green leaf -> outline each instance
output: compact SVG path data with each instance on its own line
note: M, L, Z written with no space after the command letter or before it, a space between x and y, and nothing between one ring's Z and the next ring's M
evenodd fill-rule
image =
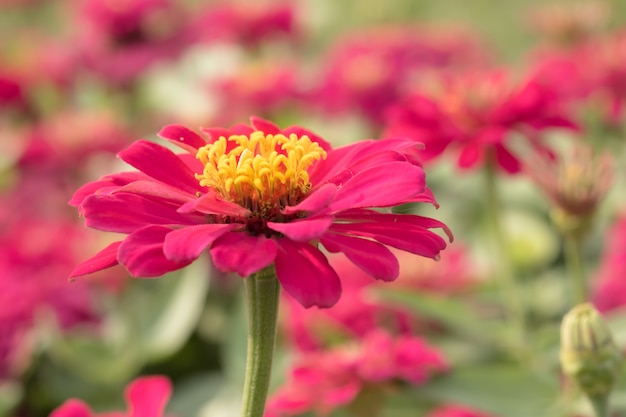
M490 364L455 370L448 375L431 381L425 386L416 389L416 395L445 403L453 403L466 405L481 411L507 417L536 417L549 416L554 414L560 392L557 375L544 374L540 375L519 366L503 364L495 365Z
M170 355L182 347L196 327L203 311L206 296L208 289L209 278L207 274L208 266L199 259L183 271L180 277L176 277L176 284L167 300L165 305L161 305L151 324L143 334L142 343L142 350L150 359L159 359Z
M224 384L224 378L220 373L214 372L209 373L205 373L193 376L176 383L172 398L169 402L167 408L166 415L190 417L198 416L202 408L210 401L214 398Z
M406 308L420 317L434 320L458 335L492 349L500 347L504 344L504 338L508 331L502 322L486 319L464 304L457 299L449 298L439 295L404 291L393 289L385 289L377 292L383 300Z

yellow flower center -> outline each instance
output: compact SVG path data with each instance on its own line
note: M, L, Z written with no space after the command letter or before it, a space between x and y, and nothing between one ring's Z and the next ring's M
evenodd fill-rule
M281 134L273 135L255 131L248 136L242 135L234 135L227 138L221 137L213 143L199 149L196 156L204 165L203 173L195 175L202 186L211 187L218 191L223 198L255 211L275 210L290 205L296 205L311 188L308 170L315 161L326 158L326 151L306 135L299 137L295 134L287 136Z

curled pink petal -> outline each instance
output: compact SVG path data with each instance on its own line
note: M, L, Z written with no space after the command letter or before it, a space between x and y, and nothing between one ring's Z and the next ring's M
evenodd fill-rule
M236 227L236 224L204 224L202 225L194 225L171 231L165 237L163 251L167 259L176 262L183 262L192 261L198 258L204 250L205 250L219 237Z
M70 273L69 278L71 279L77 277L86 275L118 265L117 256L117 251L122 241L118 241L110 244L95 255L80 264Z
M318 249L307 243L296 243L282 238L279 242L280 247L277 253L275 264L277 276L284 289L301 304L307 308L315 305L321 308L331 307L338 301L341 294L341 283L335 270L331 267L326 258Z
M150 225L137 230L129 235L119 246L118 255L118 261L126 267L131 274L136 277L156 277L181 268L189 264L191 261L175 262L166 258L163 251L165 236L172 231L170 228L156 225Z
M273 263L276 255L277 247L275 240L267 238L263 236L250 236L244 233L231 232L221 236L212 246L210 252L215 266L220 270L226 272L237 272L241 277L246 277L265 268Z
M290 239L299 242L304 242L319 238L325 233L333 222L333 218L329 216L323 217L304 219L287 223L282 223L268 222L267 225L270 229L281 233Z

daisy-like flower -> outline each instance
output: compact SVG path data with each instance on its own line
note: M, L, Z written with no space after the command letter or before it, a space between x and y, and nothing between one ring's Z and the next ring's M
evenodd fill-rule
M416 142L405 139L370 140L335 149L316 135L300 127L292 127L282 130L266 120L252 118L251 126L240 124L230 129L218 128L203 129L208 139L182 126L166 126L159 135L180 147L187 153L177 154L156 143L138 141L119 154L120 158L140 171L114 174L87 184L77 191L69 203L78 207L88 226L97 229L128 234L124 240L112 244L76 268L70 277L85 275L121 263L135 276L153 277L184 267L208 250L216 267L223 272L235 272L245 277L272 265L283 288L304 306L330 307L336 303L342 291L338 275L330 265L320 245L330 252L343 252L351 261L377 279L391 281L399 275L399 263L388 246L435 259L446 244L444 239L428 229L441 228L452 238L448 228L440 221L415 215L395 214L373 210L411 202L436 202L425 184L425 173L415 157Z
M485 164L490 154L494 156L498 166L508 173L515 174L521 170L521 162L510 143L512 134L517 133L527 138L532 147L543 152L547 151L540 137L541 131L551 128L579 129L565 112L559 96L553 90L542 85L532 78L517 84L513 83L506 71L493 70L468 73L442 79L441 88L433 93L417 92L389 109L387 135L413 137L426 144L426 148L422 155L425 161L434 159L451 149L458 154L457 165L462 169L471 169Z

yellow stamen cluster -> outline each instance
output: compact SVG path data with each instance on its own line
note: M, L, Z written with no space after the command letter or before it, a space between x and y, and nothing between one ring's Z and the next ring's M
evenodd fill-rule
M326 158L326 153L317 142L312 141L307 135L300 137L292 133L288 138L282 134L273 135L255 131L248 136L242 135L234 135L227 138L221 137L213 143L199 149L196 156L204 166L203 174L195 174L202 186L212 187L220 193L222 197L253 210L297 204L310 188L310 183L308 170L315 161Z

